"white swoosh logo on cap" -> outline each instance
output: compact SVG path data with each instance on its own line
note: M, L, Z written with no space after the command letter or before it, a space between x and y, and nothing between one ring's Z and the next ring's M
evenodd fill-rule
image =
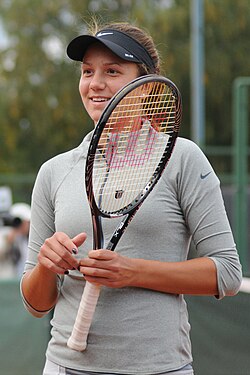
M113 32L105 32L107 33L103 32L104 33L101 32L96 35L98 37L108 35L113 35Z
M127 57L133 58L135 57L131 54L129 54L125 53L126 58Z

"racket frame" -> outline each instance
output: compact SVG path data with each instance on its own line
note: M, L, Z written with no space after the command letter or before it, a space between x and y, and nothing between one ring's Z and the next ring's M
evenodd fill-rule
M104 247L109 250L114 250L122 235L130 222L145 199L152 190L160 178L167 164L173 150L178 133L181 121L181 109L182 105L181 100L181 95L175 84L167 78L159 75L149 74L151 75L141 76L133 80L127 85L120 89L108 104L102 113L91 139L88 151L85 172L85 181L86 191L91 212L93 228L93 249L99 249L103 248L103 234L101 224L101 217L106 218L116 218L124 216L124 219L120 222L108 244ZM144 188L130 204L116 212L111 213L105 212L99 209L93 194L93 176L94 158L100 137L105 126L110 116L114 109L124 97L131 91L143 84L153 82L161 82L168 85L172 90L175 100L180 108L175 113L175 125L170 141L170 147L166 147L162 157L154 173Z
M87 156L85 172L85 179L86 191L91 213L93 228L93 249L103 249L103 235L101 222L102 218L111 218L124 217L118 226L109 242L105 248L110 250L114 250L119 240L130 222L145 199L152 190L161 176L167 164L172 152L177 138L181 120L182 109L180 92L173 82L164 77L156 75L148 75L137 78L121 89L111 100L104 110L93 133ZM171 135L171 139L168 142L162 157L156 169L151 178L142 191L137 196L132 203L121 209L113 213L109 213L99 210L93 194L93 178L94 156L103 130L113 110L128 93L138 87L143 83L149 83L153 81L166 83L171 89L176 102L179 107L175 112L174 128ZM97 285L86 282L73 330L67 344L72 349L79 351L85 350L87 346L87 338L93 316L100 292L101 287Z

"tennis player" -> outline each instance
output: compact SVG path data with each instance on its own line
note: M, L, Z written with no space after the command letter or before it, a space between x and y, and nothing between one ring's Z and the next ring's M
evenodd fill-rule
M184 295L209 295L219 299L237 294L241 281L241 267L221 194L219 181L212 167L198 146L188 139L178 138L171 159L158 184L143 204L120 241L115 252L103 249L92 251L92 229L90 213L85 191L84 176L86 157L91 134L87 134L78 148L57 156L45 163L39 171L32 195L32 210L28 257L21 285L23 300L27 309L36 317L41 317L53 310L51 337L47 350L44 375L130 374L135 375L164 374L193 375L189 320ZM67 51L70 58L81 62L81 74L79 88L81 99L88 114L95 124L112 96L124 85L139 76L152 73L160 74L160 66L158 53L150 36L142 30L132 25L123 23L105 25L89 35L79 36L70 42ZM74 351L67 346L86 280L103 286L89 334L87 349L83 352ZM116 219L104 223L104 236L109 239L116 225ZM192 239L197 257L188 261L188 255Z

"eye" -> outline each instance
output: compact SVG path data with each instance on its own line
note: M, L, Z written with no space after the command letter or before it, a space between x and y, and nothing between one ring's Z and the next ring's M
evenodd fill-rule
M93 72L93 71L88 65L84 64L82 64L81 69L82 75L87 77L91 75Z
M82 69L82 75L85 76L90 76L92 74L92 70L90 69L84 68L86 69Z
M118 70L117 70L113 68L109 68L107 71L108 74L113 75L117 75L119 73Z

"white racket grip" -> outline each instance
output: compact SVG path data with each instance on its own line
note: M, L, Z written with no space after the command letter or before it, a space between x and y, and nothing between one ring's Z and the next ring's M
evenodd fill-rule
M101 287L90 283L86 282L80 303L78 311L72 332L71 336L68 340L67 344L69 348L79 351L84 351L87 346L87 338L92 320L100 293Z

